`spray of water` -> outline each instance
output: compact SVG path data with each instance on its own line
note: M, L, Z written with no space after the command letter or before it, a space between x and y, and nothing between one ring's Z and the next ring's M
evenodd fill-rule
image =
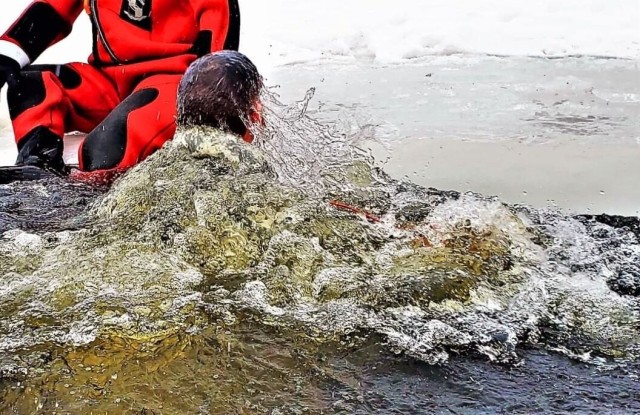
M307 116L306 112L310 101L313 97L315 90L311 88L303 99L291 105L285 105L279 102L276 95L265 88L262 95L266 122L264 126L253 126L260 131L255 143L264 153L269 163L275 171L280 182L287 186L302 190L310 196L321 197L332 191L346 189L363 176L370 176L374 162L370 152L360 147L362 143L360 134L339 130L333 125L324 125Z

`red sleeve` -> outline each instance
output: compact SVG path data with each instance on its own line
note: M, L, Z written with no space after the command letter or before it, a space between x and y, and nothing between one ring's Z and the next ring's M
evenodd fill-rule
M201 31L208 31L212 33L211 46L211 51L217 51L225 49L232 50L237 50L239 45L240 16L238 0L197 0L195 3L195 10L199 23Z
M22 67L34 61L44 50L66 37L71 31L73 24L83 9L83 0L37 0L32 2L15 22L0 38L0 53L13 58L19 62Z

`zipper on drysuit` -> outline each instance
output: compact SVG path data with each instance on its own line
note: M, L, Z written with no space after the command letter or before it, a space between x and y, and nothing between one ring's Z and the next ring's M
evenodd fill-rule
M104 32L100 23L99 18L97 7L97 0L85 0L84 2L85 10L89 16L92 21L97 32L98 37L101 41L104 48L114 63L117 64L121 63L111 48L106 39ZM99 55L95 57L99 60Z

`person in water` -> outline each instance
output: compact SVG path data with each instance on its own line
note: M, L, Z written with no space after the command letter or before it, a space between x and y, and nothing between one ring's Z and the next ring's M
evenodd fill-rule
M176 127L176 102L179 82L190 64L200 57L215 51L239 49L240 14L237 0L83 0L35 0L0 39L0 87L8 83L7 100L18 149L17 165L39 167L65 174L69 172L62 159L64 133L75 131L88 133L79 147L79 169L87 172L124 171L147 157L173 137ZM68 35L83 8L90 17L93 28L93 51L87 63L72 63L61 65L31 65L33 61L48 48Z
M253 130L263 124L260 96L263 85L262 78L253 62L246 56L236 51L228 51L224 50L203 56L192 63L184 75L179 85L177 103L177 125L182 126L209 126L233 133L241 137L247 142L252 142L254 138Z

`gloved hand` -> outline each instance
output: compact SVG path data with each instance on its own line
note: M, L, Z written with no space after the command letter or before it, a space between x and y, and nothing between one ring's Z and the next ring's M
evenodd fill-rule
M0 55L0 88L2 88L10 76L15 76L20 70L20 64L13 59L3 55Z

